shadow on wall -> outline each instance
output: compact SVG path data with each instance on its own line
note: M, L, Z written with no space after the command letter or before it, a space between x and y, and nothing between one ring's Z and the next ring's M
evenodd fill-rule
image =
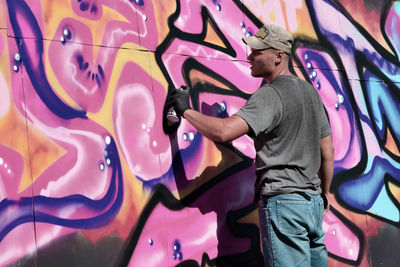
M197 208L203 214L214 212L217 218L217 226L216 233L218 241L218 254L216 258L211 260L204 254L201 265L202 267L206 263L212 266L263 266L263 259L260 248L259 230L256 225L248 223L239 223L238 220L255 210L256 206L252 202L253 197L252 193L253 185L255 178L253 160L245 156L230 143L215 143L216 148L221 152L222 157L217 166L209 166L198 176L191 180L187 179L177 142L174 136L170 141L174 151L178 151L176 160L173 167L175 180L182 204L186 207ZM208 115L222 117L228 117L227 113L220 114L220 105L216 103L212 105L202 103L202 112ZM199 266L195 261L187 260L176 266ZM193 192L189 188L194 188Z
M177 261L177 266L247 266L251 267L264 266L260 245L259 231L257 226L256 207L253 203L253 186L255 179L253 160L239 151L230 143L214 143L215 147L221 154L220 160L216 166L207 166L202 173L193 179L188 179L185 170L183 159L187 154L183 156L177 142L177 132L170 133L171 149L173 157L172 170L179 198L175 197L167 186L161 183L154 186L152 195L121 251L116 266L126 266L131 263L142 261L137 253L143 249L143 242L147 243L148 233L153 231L164 231L160 222L163 218L162 213L153 226L148 226L156 220L151 217L160 209L171 212L198 209L200 216L205 218L211 213L215 214L216 233L210 233L213 239L217 238L217 254L207 250L197 251L197 255L202 254L201 260L191 258L186 254ZM219 104L209 105L202 102L202 112L206 114L213 114L220 108ZM197 134L192 142L212 142ZM158 249L163 249L167 253L171 253L162 243ZM187 251L187 244L181 243L183 252ZM224 117L228 116L225 110L225 114L220 112L219 116ZM162 233L163 239L167 238L168 233ZM193 224L199 224L193 220ZM212 223L206 227L212 227ZM155 236L154 232L150 236Z

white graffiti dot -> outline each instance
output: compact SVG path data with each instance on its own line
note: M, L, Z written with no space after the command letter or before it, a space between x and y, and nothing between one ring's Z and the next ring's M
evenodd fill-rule
M3 165L4 161L2 157L0 157L0 166Z
M156 147L157 146L157 142L155 141L152 142L153 147Z
M189 134L189 140L192 141L194 140L194 134L195 133L191 132Z
M19 53L15 53L14 58L16 61L20 61L21 58Z
M226 105L223 101L222 103L220 103L221 110L224 111L226 110Z
M61 36L60 39L61 42L65 42L65 40L64 36Z
M106 162L108 166L111 165L111 160L108 158L106 161Z
M99 167L102 172L105 168L105 167L104 163L100 163Z
M144 13L142 17L143 21L147 21L147 17Z
M317 75L316 71L313 71L312 73L312 77L316 77Z
M8 174L11 174L11 170L9 168L8 170Z
M146 128L146 126L143 122L142 127L142 129L145 130Z
M111 144L111 137L110 136L106 136L105 141L107 145Z
M337 94L338 98L339 105L340 103L341 105L344 101L344 96L340 94Z

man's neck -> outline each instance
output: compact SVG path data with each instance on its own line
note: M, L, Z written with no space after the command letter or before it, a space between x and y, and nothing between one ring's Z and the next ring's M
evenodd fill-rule
M287 76L291 76L292 74L287 68L280 71L277 71L273 73L272 73L269 75L264 77L264 80L266 80L268 84L272 83L272 81L276 79L279 76L285 75Z

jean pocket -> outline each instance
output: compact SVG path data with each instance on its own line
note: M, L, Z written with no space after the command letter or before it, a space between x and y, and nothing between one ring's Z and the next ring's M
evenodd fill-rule
M312 217L310 213L310 202L305 200L279 200L276 202L277 206L277 223L279 231L284 234L289 235L299 235L306 231L307 231L307 225L309 225L309 220L312 220Z

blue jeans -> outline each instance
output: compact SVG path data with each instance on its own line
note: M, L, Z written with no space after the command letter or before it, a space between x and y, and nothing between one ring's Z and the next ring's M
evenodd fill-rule
M263 252L264 254L265 266L282 267L287 267L300 266L305 267L309 266L322 267L328 266L328 259L327 250L324 241L325 234L322 229L322 225L324 213L324 206L322 196L307 193L309 200L296 193L291 194L284 194L271 197L259 201L258 206Z

